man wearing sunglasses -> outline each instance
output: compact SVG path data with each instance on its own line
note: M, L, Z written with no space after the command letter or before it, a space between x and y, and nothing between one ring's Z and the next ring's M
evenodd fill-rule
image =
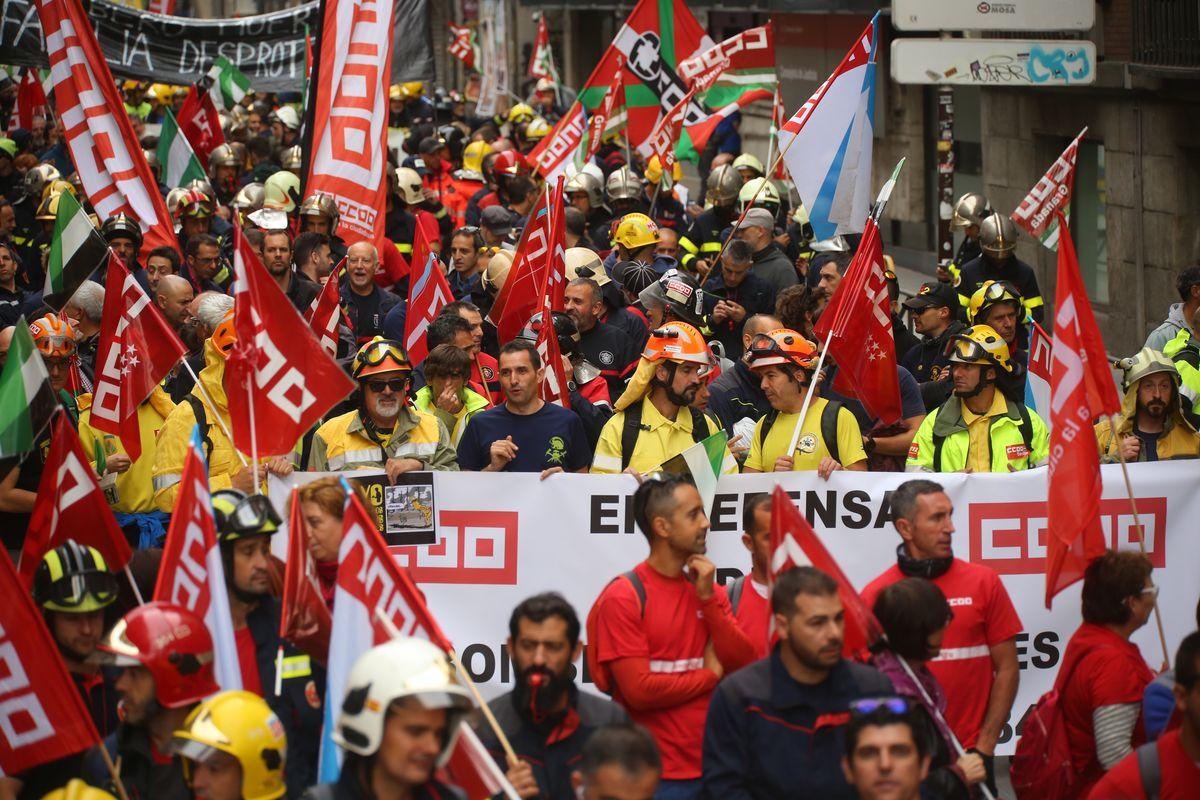
M402 345L396 341L377 336L359 350L352 364L352 377L359 383L358 408L329 420L318 428L313 437L308 469L315 471L337 471L359 469L384 469L392 483L405 472L427 470L457 470L456 454L445 426L433 415L407 405L407 392L411 384L412 366Z
M955 291L947 284L928 282L921 286L916 294L902 303L908 311L915 330L923 339L900 357L900 364L910 372L919 384L926 411L932 411L945 402L952 392L949 378L949 362L946 352L947 342L967 327L957 319L958 301Z

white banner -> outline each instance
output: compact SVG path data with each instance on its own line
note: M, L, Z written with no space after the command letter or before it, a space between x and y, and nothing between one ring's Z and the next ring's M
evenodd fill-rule
M561 474L541 482L536 474L433 473L439 538L435 545L394 548L426 595L433 614L489 697L511 688L512 674L504 646L511 610L525 597L552 589L564 593L583 621L591 604L609 580L647 557L647 542L633 523L628 499L636 487L632 477ZM1080 622L1079 583L1060 594L1049 611L1044 608L1045 469L1007 475L936 475L954 502L955 554L998 570L1025 627L1017 639L1021 683L998 753L1011 754L1015 745L1012 731L1040 695L1050 689L1067 642ZM1171 656L1183 637L1194 629L1196 601L1200 591L1200 542L1194 521L1200 516L1195 467L1183 462L1131 465L1130 471L1151 557ZM890 522L887 493L910 476L902 474L837 472L827 483L812 473L788 473L781 478L852 582L860 588L893 564L899 538ZM749 557L740 540L742 504L747 494L771 490L779 477L765 474L722 477L714 503L707 546L724 582L749 569ZM1136 533L1118 466L1105 466L1101 517L1106 536L1121 549L1137 549ZM1157 671L1163 658L1153 620L1133 637L1151 666ZM284 485L272 476L272 497L283 503L291 484L315 479L318 473L294 473Z
M481 82L475 115L482 117L491 117L499 111L500 97L507 97L509 92L509 82L507 56L506 7L502 0L481 0L479 20L479 42L481 50Z

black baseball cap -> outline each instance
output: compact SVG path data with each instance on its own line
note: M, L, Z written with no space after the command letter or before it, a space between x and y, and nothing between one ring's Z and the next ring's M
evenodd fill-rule
M948 284L935 281L922 284L916 295L904 301L903 306L911 310L917 311L933 307L957 308L959 301L956 291Z

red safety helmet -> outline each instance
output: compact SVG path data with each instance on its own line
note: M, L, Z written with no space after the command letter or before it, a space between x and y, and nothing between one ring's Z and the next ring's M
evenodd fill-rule
M492 173L496 178L507 177L526 176L530 174L530 167L524 156L516 150L504 150L496 155L491 164Z
M212 640L203 620L186 608L162 601L154 601L135 608L118 621L98 648L100 660L119 666L141 666L149 671L155 682L157 702L165 708L180 708L198 702L219 691L214 675L214 652Z

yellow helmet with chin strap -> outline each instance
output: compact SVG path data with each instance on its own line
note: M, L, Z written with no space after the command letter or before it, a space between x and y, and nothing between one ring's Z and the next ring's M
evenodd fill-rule
M994 367L1009 375L1015 370L1008 345L992 327L980 324L971 327L951 337L946 347L946 355L950 362Z
M285 794L284 768L287 746L286 735L281 722L262 698L248 691L235 690L222 692L202 702L188 715L181 728L173 733L171 744L172 751L182 757L185 780L191 783L192 764L208 762L221 752L238 760L242 772L241 795L242 800L273 800Z
M38 605L45 610L69 613L84 613L102 610L116 601L118 587L116 578L108 568L103 555L96 549L69 539L44 555L34 575L33 596Z
M1023 313L1023 304L1021 296L1014 286L1006 281L987 280L971 296L968 306L968 318L970 322L975 323L993 306L1002 302L1011 302L1015 304L1018 314Z
M496 151L487 141L479 140L470 143L464 148L463 155L463 169L478 173L482 173L482 162L485 156Z

